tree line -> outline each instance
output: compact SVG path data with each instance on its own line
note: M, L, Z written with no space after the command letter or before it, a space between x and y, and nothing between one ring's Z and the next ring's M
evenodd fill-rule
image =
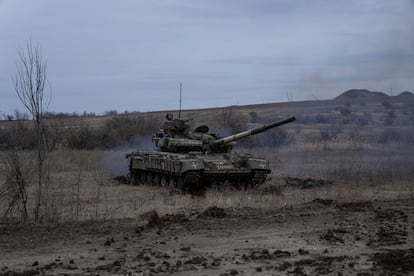
M111 116L125 114L123 115L139 113L139 111L135 111L131 112L129 111L125 111L121 113L116 110L109 110L102 113L103 114L98 114L95 112L90 112L84 111L83 113L73 112L67 112L45 111L43 113L43 117L49 119L55 119L76 118L88 118L102 116ZM13 121L30 120L31 118L29 113L25 111L21 111L18 109L14 109L13 113L8 114L0 112L0 121Z

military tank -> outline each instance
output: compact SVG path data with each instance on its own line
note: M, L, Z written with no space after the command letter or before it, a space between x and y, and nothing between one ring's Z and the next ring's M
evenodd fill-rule
M129 167L129 183L136 185L146 184L151 185L159 185L165 187L177 188L192 194L200 194L207 188L214 185L220 186L227 185L238 188L249 188L262 184L266 179L267 175L271 172L268 161L248 153L237 153L232 151L236 141L294 121L295 117L262 125L236 134L221 138L209 132L208 126L202 125L191 131L189 120L180 118L174 119L173 114L168 113L163 128L158 130L152 137L152 141L156 149L150 150L139 150L126 154Z

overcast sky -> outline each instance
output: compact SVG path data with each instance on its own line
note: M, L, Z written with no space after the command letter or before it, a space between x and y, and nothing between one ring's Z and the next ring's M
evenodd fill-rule
M47 77L53 94L49 111L78 112L87 111L101 113L106 110L139 111L174 109L178 107L179 83L183 82L183 109L294 100L329 99L350 88L365 88L389 93L392 87L395 94L407 90L414 91L414 0L352 0L344 1L322 0L166 0L162 1L114 0L0 0L0 113L11 113L16 108L24 110L13 89L12 78L16 73L17 50L23 47L29 38L41 47L47 63Z

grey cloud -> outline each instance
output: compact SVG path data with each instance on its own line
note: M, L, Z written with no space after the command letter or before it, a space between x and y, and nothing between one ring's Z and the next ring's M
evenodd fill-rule
M0 93L13 99L14 93L9 78L15 72L16 49L23 46L29 36L41 45L48 64L48 74L54 93L51 108L58 111L91 111L100 112L111 109L151 110L174 108L179 83L184 82L187 108L261 102L263 98L275 100L286 100L286 90L295 94L294 99L307 99L310 94L330 98L350 87L377 86L376 90L396 84L410 91L408 75L412 74L413 24L413 1L339 1L322 0L310 1L238 0L218 1L167 0L161 1L104 1L0 0L0 33L1 37L0 76L7 76L0 80ZM6 97L2 96L0 110L20 108L18 100L3 101Z

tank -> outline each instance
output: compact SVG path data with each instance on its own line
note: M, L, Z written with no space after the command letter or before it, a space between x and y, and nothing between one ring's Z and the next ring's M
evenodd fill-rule
M156 149L148 150L139 150L126 154L129 168L129 183L137 185L159 185L165 187L177 188L192 194L199 194L204 192L206 188L213 186L231 186L237 188L251 188L263 183L271 171L267 160L248 153L237 153L232 151L236 141L294 121L295 117L267 124L225 137L221 138L209 132L208 126L202 125L192 130L187 119L174 119L170 112L166 117L163 128L159 129L153 136L152 141Z

